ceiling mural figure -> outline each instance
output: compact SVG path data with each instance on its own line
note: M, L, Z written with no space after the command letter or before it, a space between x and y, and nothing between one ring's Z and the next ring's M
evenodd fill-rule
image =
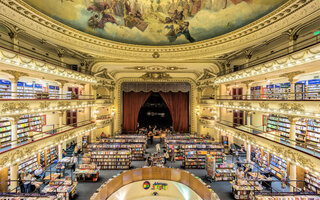
M264 16L284 4L287 0L185 0L48 0L44 1L34 0L22 0L31 6L52 18L71 27L96 36L110 40L125 43L143 45L173 45L182 44L200 41L212 38L230 32L246 25Z

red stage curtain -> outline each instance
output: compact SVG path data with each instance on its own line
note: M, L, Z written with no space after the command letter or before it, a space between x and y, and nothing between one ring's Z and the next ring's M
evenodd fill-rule
M136 130L138 119L139 112L141 108L146 101L150 96L151 92L146 93L144 92L124 92L123 97L123 130L127 132L132 132L136 131Z
M160 94L163 99L167 105L170 111L173 123L173 127L175 131L186 132L190 131L189 130L189 93L177 92L160 92Z

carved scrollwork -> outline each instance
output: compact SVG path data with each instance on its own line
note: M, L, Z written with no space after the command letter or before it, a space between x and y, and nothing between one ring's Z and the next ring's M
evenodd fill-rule
M48 108L50 106L51 102L45 101L44 102L40 102L40 107L41 109Z
M269 103L265 102L260 102L259 104L260 108L267 109L269 108Z
M280 109L286 110L297 111L304 111L305 109L304 110L304 106L303 104L295 103L280 103L279 106L280 104Z
M148 72L141 76L142 79L147 80L164 80L172 78L168 73L162 72Z
M10 102L8 103L4 103L2 106L2 112L13 111L21 111L29 107L29 103L25 102Z
M59 101L58 103L58 107L67 107L71 105L71 102L69 101Z

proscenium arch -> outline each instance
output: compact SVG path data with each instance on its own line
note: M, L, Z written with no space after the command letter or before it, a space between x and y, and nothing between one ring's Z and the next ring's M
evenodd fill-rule
M114 132L118 132L122 130L121 128L123 121L123 101L122 84L124 83L131 82L158 83L171 83L169 82L175 83L179 82L184 83L189 83L191 88L189 94L189 130L192 134L193 133L197 132L197 119L195 110L196 108L197 102L196 97L197 99L197 89L196 84L194 80L190 78L178 78L163 80L145 80L141 78L131 78L127 77L129 78L122 78L117 81L115 87L115 102L114 102L116 109L114 124Z

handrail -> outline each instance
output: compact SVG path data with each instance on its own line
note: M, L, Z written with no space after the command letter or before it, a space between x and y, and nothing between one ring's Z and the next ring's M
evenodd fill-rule
M286 92L288 93L282 92L270 92L272 93L263 94L259 94L239 95L221 95L217 96L217 100L267 100L271 101L282 100L293 100L302 101L311 100L313 101L320 100L320 93L318 92Z
M13 42L5 40L2 38L0 38L0 48L6 49L6 50L21 54L25 56L29 57L36 60L43 61L48 63L66 68L68 68L69 63L63 62L60 60L53 58L52 58L48 55L44 55L40 53L17 44L14 44ZM17 49L18 49L18 51L14 50Z
M166 180L178 182L183 184L187 186L200 196L204 200L219 200L218 195L211 190L202 180L197 178L189 172L184 170L174 168L156 167L144 167L146 168L141 168L125 171L116 177L108 180L106 183L105 182L89 200L100 200L109 198L110 196L124 186L138 181L149 180Z
M254 60L250 60L249 62L245 62L236 66L240 66L239 67L238 69L234 69L234 67L231 69L225 69L217 74L219 75L217 76L222 76L228 74L238 71L242 70L268 62L282 57L288 55L292 54L296 52L315 45L319 44L320 42L319 38L316 35L312 37L304 40L297 43L284 48L276 51L270 51L270 54L265 55L261 58L258 58Z
M0 149L0 154L7 152L13 149L15 149L28 144L31 143L41 140L45 138L54 136L73 129L83 126L95 123L95 122L90 120L87 120L83 121L75 123L65 126L57 128L55 128L45 132L41 132L34 134L31 136L26 137L27 140L21 142L21 139L18 139L6 142L5 145L6 146L5 149Z
M33 99L43 99L47 100L56 99L64 100L71 99L89 100L93 100L94 99L94 95L80 95L68 93L66 94L54 94L46 92L18 92L4 91L0 91L0 101L6 100L14 100Z
M247 133L266 138L267 139L273 141L282 145L285 145L289 147L294 148L305 153L309 154L318 158L320 158L320 149L317 145L309 144L302 142L298 141L294 141L289 138L287 138L273 133L278 133L281 131L272 131L268 132L262 129L258 128L254 128L243 125L230 122L231 121L219 120L221 121L217 121L217 123L223 125L239 130L247 132Z

